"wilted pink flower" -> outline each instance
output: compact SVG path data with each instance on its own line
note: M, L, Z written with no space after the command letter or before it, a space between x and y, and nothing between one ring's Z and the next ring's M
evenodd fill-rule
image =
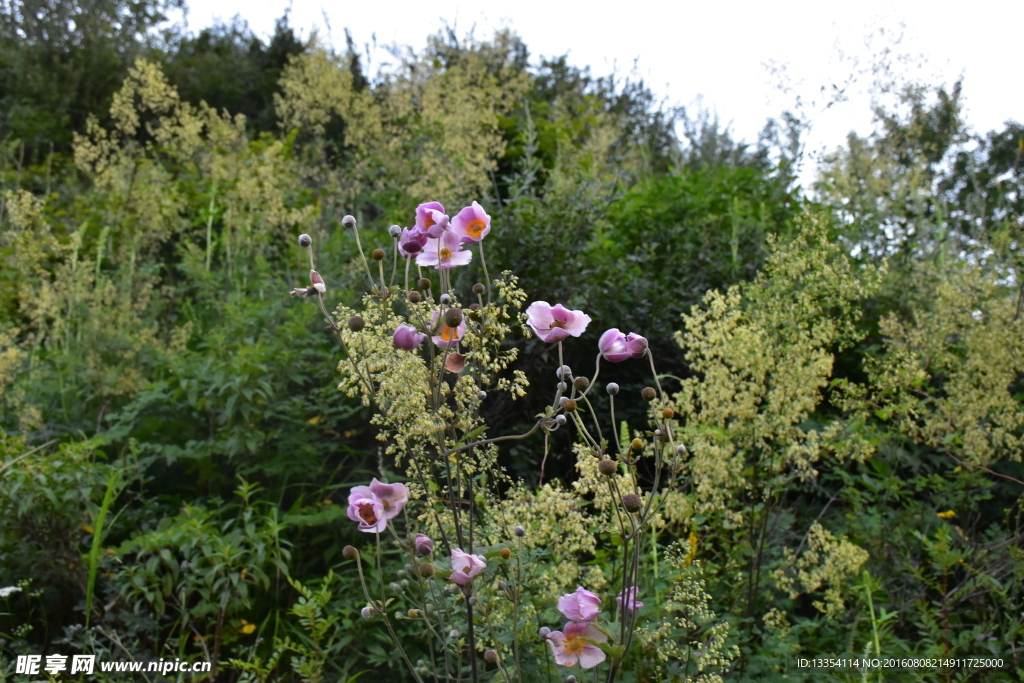
M310 274L310 280L313 287L320 293L325 293L326 289L324 281L317 271L311 269Z
M451 231L446 231L437 239L430 239L416 259L417 266L434 266L439 269L448 269L468 264L472 259L472 252L463 250L459 237Z
M481 241L490 232L490 217L475 200L472 205L461 210L451 221L452 232L457 235L463 243L473 243Z
M575 592L561 596L558 600L558 609L566 618L575 622L590 622L600 613L600 599L594 594L579 586Z
M398 326L393 336L393 343L396 348L403 350L412 350L418 347L426 337L426 335L417 331L414 327L404 324Z
M543 300L532 303L526 310L527 322L541 340L547 342L558 342L570 336L578 337L583 333L591 320L589 316L578 310L568 310L558 303L553 307Z
M649 345L645 337L631 333L625 336L615 327L604 332L599 340L599 350L605 359L612 362L621 362L630 358L641 358Z
M452 567L452 573L448 578L459 585L466 585L486 567L486 563L483 556L464 553L461 549L453 549L451 561Z
M428 202L419 205L416 210L416 228L421 232L428 235L433 238L440 237L448 226L448 216L444 214L444 207L438 202Z
M552 649L556 662L560 665L571 667L578 663L583 669L594 668L606 659L605 653L597 646L582 640L583 636L598 642L607 642L607 636L590 623L569 622L563 628L563 632L555 631L551 632L546 636Z
M359 530L372 533L382 531L387 528L387 519L384 512L382 501L375 496L369 491L369 487L361 486L354 487L348 499L348 509L347 514L350 519L359 523Z
M431 337L434 344L441 348L454 347L461 341L466 329L466 322L464 318L463 321L455 328L450 327L442 321L440 328L437 333ZM440 311L433 311L431 321L431 328L432 330L441 314Z
M400 254L405 258L411 258L417 256L423 249L429 238L427 234L419 231L406 228L402 232L398 242L398 249Z
M386 519L391 519L397 516L402 510L408 499L408 489L405 485L400 483L390 484L383 483L374 478L369 487L370 491L381 501Z
M638 595L637 596L638 589L634 586L619 594L616 598L620 611L627 611L632 612L638 610L645 605L637 599ZM626 595L626 600L624 605L623 595Z
M414 547L417 553L424 556L428 555L432 552L434 545L432 540L427 536L421 533L417 533L414 539Z

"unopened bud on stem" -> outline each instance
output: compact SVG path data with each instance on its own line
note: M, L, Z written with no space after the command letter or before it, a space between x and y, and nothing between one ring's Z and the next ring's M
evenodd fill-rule
M342 225L346 228L350 229L355 228L356 224L356 219L351 215L345 215L342 220Z
M301 234L298 238L298 244L302 247L309 247L312 241L310 235L306 234Z
M371 258L376 261L382 261L385 257L385 253L382 249L376 248L371 253Z
M365 321L360 315L355 315L349 318L348 325L349 329L354 332L358 332L364 329L365 325Z
M641 393L642 398L646 401L653 401L657 396L656 390L651 387L645 387Z
M598 465L599 472L603 475L610 476L616 473L618 468L615 462L607 458L600 461Z

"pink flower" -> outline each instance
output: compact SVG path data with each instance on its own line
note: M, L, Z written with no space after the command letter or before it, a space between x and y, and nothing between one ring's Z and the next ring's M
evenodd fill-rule
M465 318L455 329L442 322L437 334L432 336L433 343L439 347L443 348L454 347L461 341L466 329L466 322ZM433 329L440 315L440 311L432 311L431 328Z
M600 599L594 594L579 586L574 593L564 595L558 599L558 609L566 618L575 622L589 622L596 618L600 611Z
M453 231L446 231L437 239L430 239L416 259L417 266L434 266L439 269L448 269L468 264L472 259L472 252L463 250L459 237Z
M634 586L619 594L616 598L620 611L632 612L638 610L645 605L637 599L638 588ZM623 595L627 596L624 604Z
M461 210L451 222L452 231L459 236L462 243L473 243L481 241L490 232L490 217L475 200L472 205Z
M560 665L571 667L578 663L584 669L589 669L598 665L606 659L605 653L598 647L583 640L584 637L600 642L607 642L607 636L591 624L571 622L562 627L564 632L555 631L551 632L546 636L552 649L556 662Z
M408 500L408 488L402 483L388 484L380 482L374 478L371 482L369 488L373 495L381 501L386 519L391 519L397 516L401 512ZM357 489L362 487L354 487L353 492Z
M426 337L426 335L417 331L414 327L404 324L398 326L393 336L393 343L395 348L403 350L412 350L418 347Z
M439 238L448 226L448 216L444 214L444 207L438 202L428 202L419 205L416 209L416 228L421 232L433 238Z
M432 540L427 536L421 533L417 533L414 539L414 547L417 553L424 556L428 555L432 552L434 545Z
M405 258L412 258L421 252L429 239L427 234L419 231L406 228L402 232L398 244L399 253Z
M621 362L630 358L641 358L649 345L645 337L631 333L625 336L616 328L612 328L603 333L599 341L599 349L603 357L610 362Z
M321 293L325 293L326 289L324 281L322 277L314 270L310 270L310 280L312 285L317 292Z
M486 563L483 556L464 553L461 549L453 549L451 561L452 567L452 573L448 578L459 585L466 585L486 567Z
M347 514L350 519L359 523L359 530L370 533L383 531L387 526L387 519L385 515L382 502L369 491L369 487L360 486L354 487L348 499L348 509Z
M591 320L589 316L578 310L568 310L558 303L552 308L547 302L538 301L533 303L526 309L527 322L541 340L550 343L561 341L569 336L579 337L585 330Z

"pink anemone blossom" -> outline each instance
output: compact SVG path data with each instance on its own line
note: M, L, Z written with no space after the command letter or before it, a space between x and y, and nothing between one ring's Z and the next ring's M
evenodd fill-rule
M472 252L463 249L459 236L450 231L446 231L437 239L430 239L415 259L418 266L434 266L438 269L448 269L469 264L472 259Z
M359 523L358 527L360 531L371 533L380 532L387 528L387 521L382 502L369 491L369 487L360 486L354 488L348 499L348 509L347 514L350 519Z
M556 631L551 632L546 636L552 649L556 662L560 665L571 667L578 663L583 669L590 669L602 663L606 658L605 653L596 645L586 642L582 638L588 638L597 642L607 642L607 636L590 623L584 623L570 622L565 625L562 632Z
M558 600L558 610L568 619L575 622L589 622L596 618L600 611L600 600L596 595L582 587L578 587L575 592L561 596Z
M444 214L444 207L438 202L428 202L419 205L416 209L416 222L415 227L421 232L433 238L440 237L442 233L447 229L449 220L448 216Z
M603 357L610 362L621 362L631 358L639 358L643 356L648 346L647 338L631 333L625 336L615 327L604 332L599 340L599 350Z
M436 334L431 337L434 344L442 348L454 347L461 341L466 329L466 322L465 318L457 327L453 328L442 322L440 327ZM431 321L431 330L435 326L441 314L439 311L433 311Z
M620 611L635 612L645 605L638 600L638 589L634 586L619 594L616 599ZM622 596L626 596L625 600Z
M417 331L414 327L404 324L398 326L393 335L393 343L395 348L403 350L412 350L418 347L425 339L426 335Z
M486 562L483 556L465 553L460 549L452 549L451 565L452 563L452 573L449 577L450 580L460 585L466 585L486 567Z
M397 516L401 512L408 500L408 489L405 485L400 483L388 484L380 482L375 478L373 478L369 487L370 491L381 501L386 519L391 519Z
M398 242L398 249L400 254L405 258L411 258L417 256L424 248L429 238L427 234L419 231L406 228L402 232Z
M461 210L451 221L452 232L457 235L462 243L475 243L480 241L490 232L490 217L475 200L472 205Z
M527 322L541 340L550 343L561 341L569 336L579 337L583 333L592 319L580 310L570 310L557 303L554 307L543 301L535 301L526 309Z

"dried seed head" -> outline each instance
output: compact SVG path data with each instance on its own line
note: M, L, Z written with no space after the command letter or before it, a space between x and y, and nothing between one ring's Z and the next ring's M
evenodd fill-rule
M657 396L655 389L651 387L645 387L641 393L642 398L646 401L653 401Z
M630 446L632 450L637 451L642 450L644 446L643 442L638 438L634 438L631 442Z
M673 409L667 407L662 410L661 415L663 419L669 419L673 418L675 414Z
M417 285L421 290L426 291L431 289L432 284L430 278L423 277L418 280Z
M627 494L622 497L623 508L630 512L636 512L640 510L642 506L642 501L639 495L633 494Z
M419 566L418 570L420 577L428 578L434 575L435 570L433 565L429 563L424 563Z
M511 556L511 551L510 549L506 547L507 548L502 548L500 552L500 557L501 555L502 559L508 560Z
M371 253L371 258L376 261L382 261L385 257L385 253L382 249L376 248Z
M444 319L447 326L453 328L459 327L463 320L463 315L461 310L457 308L450 308L445 313Z
M358 315L354 315L349 319L348 324L349 329L354 332L358 332L364 329L365 325L365 321L362 317Z
M402 232L402 228L397 225L392 225L389 229L389 235L396 239L400 237Z
M298 244L302 247L309 247L312 241L310 235L303 233L298 238Z
M359 554L357 549L350 545L346 545L343 549L342 554L343 558L351 560L358 558Z
M573 399L565 399L562 406L566 412L574 412L577 408L577 402Z
M420 293L416 291L410 291L407 295L408 301L413 304L418 303L422 300Z
M573 384L576 390L581 391L581 392L586 391L589 386L589 379L585 377L581 376L575 378Z
M619 392L619 386L616 382L611 382L606 385L606 391L609 395L614 396Z
M350 229L355 228L356 224L356 219L351 215L345 215L342 220L342 225L346 228Z
M481 283L475 283L472 288L473 293L478 294L482 294L485 290L485 285Z
M599 472L603 475L610 476L616 473L618 468L615 462L607 458L600 461L598 465Z
M525 527L518 525L513 530L514 534L518 537L524 537L526 533Z
M492 664L497 663L498 659L498 654L495 650L489 649L484 652L483 657L485 661Z

